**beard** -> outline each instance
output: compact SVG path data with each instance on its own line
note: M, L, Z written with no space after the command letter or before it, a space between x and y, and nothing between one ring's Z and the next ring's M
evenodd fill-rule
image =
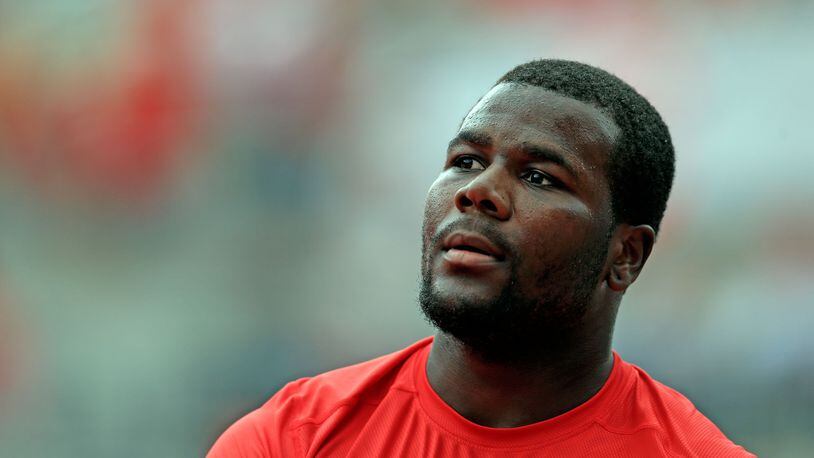
M517 363L543 361L547 355L554 356L572 347L579 335L603 266L611 234L582 246L580 250L562 261L547 263L544 269L526 277L520 275L525 259L514 250L510 250L498 231L479 225L477 229L510 254L511 261L509 279L494 299L480 300L464 297L443 297L435 288L429 247L434 246L447 234L463 225L459 224L448 228L433 238L433 244L424 239L422 255L422 273L419 302L422 311L428 321L442 332L452 336L485 361L504 363Z

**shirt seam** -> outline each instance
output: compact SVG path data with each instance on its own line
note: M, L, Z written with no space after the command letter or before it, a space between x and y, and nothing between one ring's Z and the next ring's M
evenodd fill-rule
M630 436L646 430L653 430L656 434L658 438L658 446L665 455L672 457L676 456L671 449L671 448L665 445L665 441L669 443L669 439L665 437L664 432L660 424L650 424L641 426L631 431L625 432L614 429L598 421L594 422L601 428L612 434Z
M415 395L413 402L418 403L418 409L425 418L445 433L460 443L479 448L493 450L501 450L522 451L534 449L556 444L581 433L592 425L593 421L586 422L580 427L556 436L552 440L544 442L535 442L524 445L508 446L495 446L471 441L448 429L443 425L434 419L430 414L426 412L416 393L412 393Z
M355 404L368 405L379 405L382 400L370 401L360 400L360 395L355 395L334 406L320 419L309 417L300 419L295 422L289 427L289 431L300 428L308 424L320 425L329 419L341 409Z

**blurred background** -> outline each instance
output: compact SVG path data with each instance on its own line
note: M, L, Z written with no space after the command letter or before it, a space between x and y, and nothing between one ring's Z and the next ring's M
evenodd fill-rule
M432 332L416 307L422 211L426 191L441 168L446 145L467 109L509 68L536 57L561 57L601 66L631 83L657 107L671 128L677 153L677 178L655 254L622 305L614 345L621 355L685 394L733 440L764 456L814 455L814 312L814 188L811 137L814 3L801 1L606 1L454 0L448 1L260 0L0 0L0 457L201 456L231 422L262 403L287 381L397 350Z

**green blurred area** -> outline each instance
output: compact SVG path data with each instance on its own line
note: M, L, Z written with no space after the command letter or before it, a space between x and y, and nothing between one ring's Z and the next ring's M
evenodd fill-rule
M686 395L732 439L762 456L808 456L814 452L813 274L814 270L814 160L809 141L814 5L803 2L496 1L411 2L247 1L184 0L176 1L0 1L0 403L0 456L201 456L227 424L263 402L285 382L396 350L432 332L416 307L423 199L441 166L446 145L466 111L507 69L536 57L557 57L583 61L609 70L632 84L657 107L671 129L677 154L676 182L654 256L622 305L614 345L623 357Z

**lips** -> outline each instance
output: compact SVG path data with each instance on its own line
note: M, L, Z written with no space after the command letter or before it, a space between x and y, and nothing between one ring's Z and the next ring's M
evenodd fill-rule
M444 259L451 264L464 267L472 267L502 262L505 258L505 254L493 243L489 239L482 235L474 232L464 231L456 231L449 235L444 241L443 247L444 255Z

